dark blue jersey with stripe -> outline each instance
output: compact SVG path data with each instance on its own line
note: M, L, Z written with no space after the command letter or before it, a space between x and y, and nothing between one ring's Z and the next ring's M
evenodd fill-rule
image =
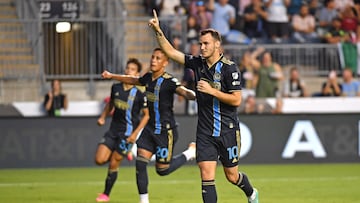
M218 99L208 94L196 91L198 106L198 118L197 133L200 133L217 137L231 129L235 129L239 128L238 126L237 107L229 105L219 101ZM203 80L209 83L213 87L226 93L230 93L234 91L241 91L240 74L236 65L222 56L219 61L215 63L212 67L209 67L204 59L198 56L185 55L185 67L191 68L195 74L195 81Z
M126 136L130 136L132 132L138 125L140 121L141 110L147 107L147 100L144 93L137 87L135 86L127 90L124 89L124 85L122 83L112 84L111 93L111 101L114 106L114 111L111 124L110 129L120 133L124 133Z
M180 86L180 82L174 77L168 73L164 72L161 76L154 80L152 80L152 73L150 72L144 75L143 77L139 78L139 82L146 87L146 96L148 101L148 105L150 118L146 126L151 128L155 134L160 134L164 130L173 128L177 125L174 118L173 107L174 95L176 92L176 88Z

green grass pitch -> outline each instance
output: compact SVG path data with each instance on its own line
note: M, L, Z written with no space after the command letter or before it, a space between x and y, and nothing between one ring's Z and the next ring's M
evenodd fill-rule
M259 189L260 203L360 203L360 164L294 164L284 165L240 165L240 169L248 174L253 185ZM87 168L25 169L0 169L0 202L12 203L93 203L98 193L102 192L106 173L106 167L91 167ZM148 170L150 182L149 188L150 194L150 202L155 203L202 203L201 197L199 171L196 165L186 165L167 177L161 177L156 174L154 166L149 166ZM119 169L119 175L112 192L110 203L138 203L138 198L135 180L135 172L134 167L124 167ZM219 203L234 203L247 202L243 193L236 187L226 181L221 166L217 170L216 184Z

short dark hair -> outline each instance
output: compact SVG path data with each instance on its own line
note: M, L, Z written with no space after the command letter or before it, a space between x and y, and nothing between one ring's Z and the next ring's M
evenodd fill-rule
M206 29L204 29L200 31L200 36L206 35L207 34L211 34L211 35L214 39L219 41L222 42L221 36L219 32L214 29L210 28Z
M157 47L153 49L153 52L158 51L162 52L166 58L168 60L169 60L168 56L166 54L161 48Z
M137 71L140 73L142 69L142 65L138 59L134 58L129 58L126 65L131 64L129 63L134 63L137 67Z

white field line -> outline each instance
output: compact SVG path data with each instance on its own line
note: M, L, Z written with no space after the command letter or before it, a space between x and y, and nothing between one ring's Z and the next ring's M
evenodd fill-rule
M343 181L349 181L360 180L360 176L348 176L344 177L330 177L308 178L296 178L292 177L284 178L255 178L251 181L256 182L312 182ZM41 187L58 186L65 185L63 186L76 185L103 185L105 181L82 181L76 182L72 181L66 182L60 181L62 182L32 182L12 183L10 182L6 183L4 182L0 183L0 188L11 187ZM156 180L150 181L150 184L195 184L200 183L200 179L198 180L166 180L162 181L160 180ZM125 181L119 180L115 183L118 185L122 185L135 184L135 180L133 181Z

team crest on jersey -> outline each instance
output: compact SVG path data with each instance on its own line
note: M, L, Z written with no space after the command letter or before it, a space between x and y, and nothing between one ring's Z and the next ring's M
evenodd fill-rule
M116 91L115 96L119 96L119 92L117 92Z
M219 82L214 82L214 88L218 90L221 90L221 83Z
M235 80L237 80L239 77L239 73L237 72L233 72L232 74L232 78Z
M221 80L221 74L219 73L214 73L213 79L219 81L217 80Z

